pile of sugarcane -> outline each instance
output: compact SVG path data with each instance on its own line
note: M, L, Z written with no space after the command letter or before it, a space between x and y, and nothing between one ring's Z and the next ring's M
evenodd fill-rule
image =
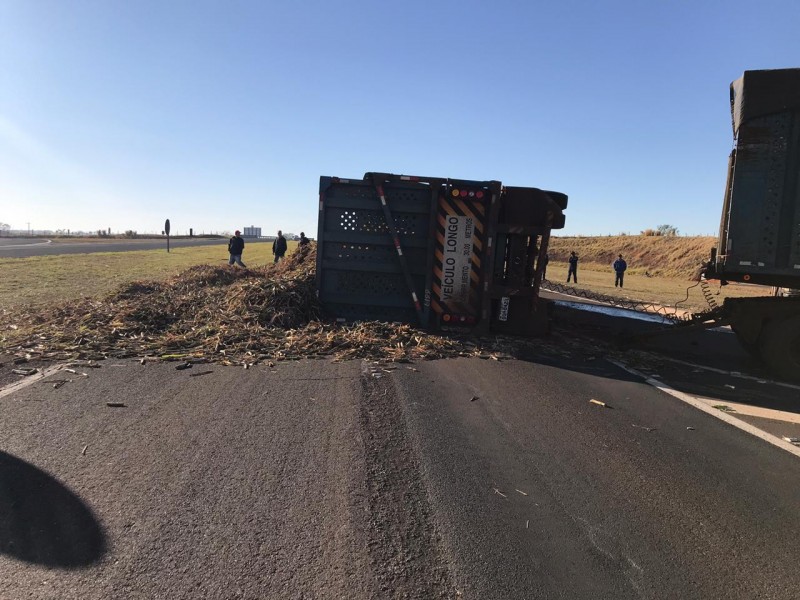
M0 314L0 353L23 358L62 360L140 357L154 357L179 360L200 359L228 364L253 364L260 361L328 357L339 359L363 358L396 361L464 356L499 357L510 350L511 341L497 338L488 341L431 334L404 324L369 322L341 325L322 321L315 286L315 248L313 244L298 249L280 264L252 269L202 265L194 267L167 281L143 281L127 284L105 298L84 300L33 310L21 310Z

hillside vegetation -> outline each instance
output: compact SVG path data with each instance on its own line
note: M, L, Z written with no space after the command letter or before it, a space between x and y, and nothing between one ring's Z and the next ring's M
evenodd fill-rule
M628 274L648 274L658 276L682 278L691 276L703 262L709 260L710 250L715 244L717 238L709 236L683 237L679 236L646 236L627 235L621 236L575 237L553 237L550 242L549 253L551 262L566 262L571 251L575 251L579 257L581 266L585 268L597 267L602 270L607 269L621 253L628 264Z

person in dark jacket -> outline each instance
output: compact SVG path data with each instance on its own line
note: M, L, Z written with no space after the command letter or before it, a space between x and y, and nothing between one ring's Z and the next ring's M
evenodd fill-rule
M281 230L278 230L277 237L273 243L272 250L274 257L274 263L278 263L284 256L287 250L287 241L283 235Z
M305 235L303 231L302 233L301 231L299 241L299 246L305 246L309 244L310 242L309 237L308 239Z
M570 281L571 276L574 280L574 283L578 284L577 279L578 255L573 251L572 251L568 260L569 264L567 282L571 282Z
M542 268L542 276L541 278L543 281L546 280L546 271L549 261L549 256L547 253L541 258Z
M620 253L617 260L613 264L613 268L616 274L615 281L615 287L623 287L624 274L627 268L627 264Z
M244 249L245 243L243 239L240 235L240 231L236 229L234 236L230 238L228 245L228 249L230 256L228 264L231 265L236 264L244 268L247 266L242 262L241 257Z

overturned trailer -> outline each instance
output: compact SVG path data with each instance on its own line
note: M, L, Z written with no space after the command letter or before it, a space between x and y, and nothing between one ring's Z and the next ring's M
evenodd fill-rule
M479 334L497 332L531 335L545 333L548 326L548 303L538 296L551 229L564 228L567 195L537 188L504 186L498 181L479 181L398 175L369 172L361 179L320 177L317 261L317 291L326 316L341 321L376 320L408 323L428 329L466 328Z

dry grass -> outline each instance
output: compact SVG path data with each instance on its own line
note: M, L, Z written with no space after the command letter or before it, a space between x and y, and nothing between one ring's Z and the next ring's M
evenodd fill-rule
M622 254L628 264L628 274L642 274L646 272L652 275L673 278L688 278L709 258L711 248L715 246L716 238L707 236L699 237L625 236L598 236L594 237L551 237L549 256L553 262L566 262L571 250L579 255L581 267L598 271L608 270L618 254Z
M698 285L684 277L648 277L643 274L629 271L625 275L624 288L614 288L615 277L611 266L585 265L579 264L578 275L579 283L576 287L610 296L651 303L667 307L674 307L700 313L709 307ZM760 296L771 295L771 287L742 284L731 284L721 287L718 282L708 282L714 294L714 298L720 305L725 297ZM566 283L568 263L552 260L547 270L547 278L556 283Z
M186 361L179 369L189 368L196 362L249 365L261 362L274 367L273 361L325 357L340 359L366 358L393 362L460 356L475 356L498 359L520 344L495 335L487 340L434 335L406 325L368 322L342 326L319 321L320 309L315 288L315 249L314 244L296 251L278 265L241 270L220 266L198 265L162 282L142 281L120 286L116 292L101 298L59 303L37 310L0 310L0 353L14 356L16 361L41 360L97 360L109 357L147 356L153 359ZM373 376L382 376L379 369Z
M512 354L522 341L496 336L486 339L450 337L426 333L409 326L369 322L345 326L319 322L320 309L315 292L315 246L298 251L293 244L287 261L272 267L270 244L251 244L245 257L251 268L243 271L226 265L225 246L181 248L172 253L152 251L74 255L3 261L5 279L16 283L3 287L4 303L0 308L0 353L10 354L19 359L92 360L108 357L152 356L168 360L205 361L250 365L256 362L326 356L342 359L359 358L394 361L463 356L497 358ZM671 306L683 298L688 283L683 279L629 275L624 291L614 288L611 269L596 270L579 268L580 287L588 287L596 292ZM547 274L554 281L566 279L566 264L554 259ZM750 286L729 286L724 290L732 295L762 294L764 290ZM682 306L697 310L706 306L698 293Z

